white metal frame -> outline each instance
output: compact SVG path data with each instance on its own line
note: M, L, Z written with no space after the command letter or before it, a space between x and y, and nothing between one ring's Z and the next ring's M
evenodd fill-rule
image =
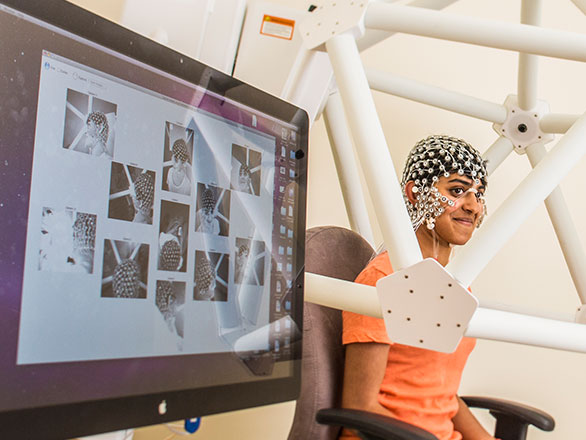
M558 184L586 153L586 115L554 114L536 110L539 104L536 87L539 55L586 62L586 35L539 27L542 0L522 0L521 24L513 24L460 16L435 10L368 0L338 0L320 8L324 24L331 27L324 31L321 22L314 17L304 29L308 49L327 50L339 92L326 104L325 117L351 227L372 242L372 230L366 212L359 176L354 159L358 157L392 265L397 271L421 262L422 256L405 208L399 184L372 97L370 88L494 123L499 128L521 113L538 120L534 128L545 138L524 147L513 143L519 138L499 130L500 137L483 155L489 162L489 174L514 150L527 154L533 169L496 211L489 216L467 245L446 267L447 271L464 286L469 285L541 202L545 202L582 306L586 305L586 256L579 242ZM357 44L356 37L364 34L365 28L367 37L376 29L378 40L385 33L400 32L519 52L518 84L515 111L506 103L501 105L397 76L364 69L358 48L369 44ZM511 306L481 303L465 332L469 336L586 353L586 313L553 316ZM378 317L382 316L375 288L307 273L305 289L307 301ZM543 144L550 133L565 134L548 153ZM586 0L572 0L585 14ZM354 28L347 23L358 15ZM354 142L355 154L351 147L350 135ZM364 8L362 15L357 13L357 7ZM337 21L331 14L341 14ZM339 23L343 24L343 30L336 29Z

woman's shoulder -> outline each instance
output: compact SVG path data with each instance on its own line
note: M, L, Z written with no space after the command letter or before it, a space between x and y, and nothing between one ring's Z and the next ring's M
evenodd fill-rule
M371 260L358 276L355 281L362 284L375 285L377 280L391 274L393 271L388 255L388 251L384 251Z

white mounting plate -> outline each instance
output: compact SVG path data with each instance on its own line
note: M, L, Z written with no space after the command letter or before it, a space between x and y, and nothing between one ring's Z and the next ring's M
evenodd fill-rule
M363 36L365 32L364 22L364 18L369 0L327 0L308 16L304 20L300 22L299 28L305 47L309 50L318 48L323 49L322 45L334 36L349 32L357 39Z
M448 353L455 351L478 305L478 300L463 286L452 277L436 260L429 258L414 265L399 271L379 280L376 285L382 312L389 338L396 343Z
M518 105L517 95L509 95L505 100L504 105L507 109L507 118L503 124L494 124L493 127L499 135L508 139L512 142L515 150L518 154L524 154L527 147L538 142L545 144L555 139L552 133L546 133L541 130L539 122L542 117L549 112L549 105L544 101L538 101L536 106L532 109L528 110L522 110Z

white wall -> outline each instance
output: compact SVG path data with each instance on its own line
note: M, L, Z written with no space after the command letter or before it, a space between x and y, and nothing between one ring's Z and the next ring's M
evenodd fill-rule
M584 438L581 417L586 407L586 355L480 340L464 374L461 393L497 396L517 400L542 408L556 417L557 427L553 434L531 432L531 440ZM499 103L516 90L517 55L513 53L404 35L397 35L363 53L363 59L370 66ZM578 307L578 300L545 210L540 207L472 285L473 291L479 298L533 306L552 311L568 311ZM416 141L430 134L442 133L463 137L483 152L497 137L490 124L375 92L376 102L392 156L398 171L402 168L407 152ZM310 140L308 208L308 227L327 224L348 225L322 120L313 126ZM293 402L203 418L202 430L193 438L208 439L285 439L294 409ZM585 64L544 58L540 65L539 97L549 102L553 112L582 114L586 109ZM526 158L514 154L492 175L488 190L489 216L530 169ZM520 0L494 0L487 2L460 0L446 10L454 13L514 22L519 20ZM580 235L581 242L586 244L586 207L583 190L586 186L586 160L581 160L564 182L562 187ZM568 0L544 0L543 26L582 32L586 29L586 17ZM80 4L116 21L119 17L122 1L108 5L98 0L76 0ZM169 435L163 428L142 428L135 435L136 440L162 440ZM274 2L304 8L309 2L298 0L280 0Z

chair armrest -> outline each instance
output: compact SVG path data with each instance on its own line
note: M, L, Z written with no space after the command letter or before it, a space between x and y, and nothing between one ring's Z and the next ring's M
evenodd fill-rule
M391 417L360 410L328 408L319 410L316 415L317 423L340 426L359 431L364 436L360 438L372 440L438 440L437 437L427 431L410 424Z
M493 416L498 419L497 415L502 414L516 420L521 423L526 424L530 424L544 431L552 431L555 427L555 421L552 416L541 410L525 405L501 399L473 396L461 396L462 400L470 407L488 409Z

